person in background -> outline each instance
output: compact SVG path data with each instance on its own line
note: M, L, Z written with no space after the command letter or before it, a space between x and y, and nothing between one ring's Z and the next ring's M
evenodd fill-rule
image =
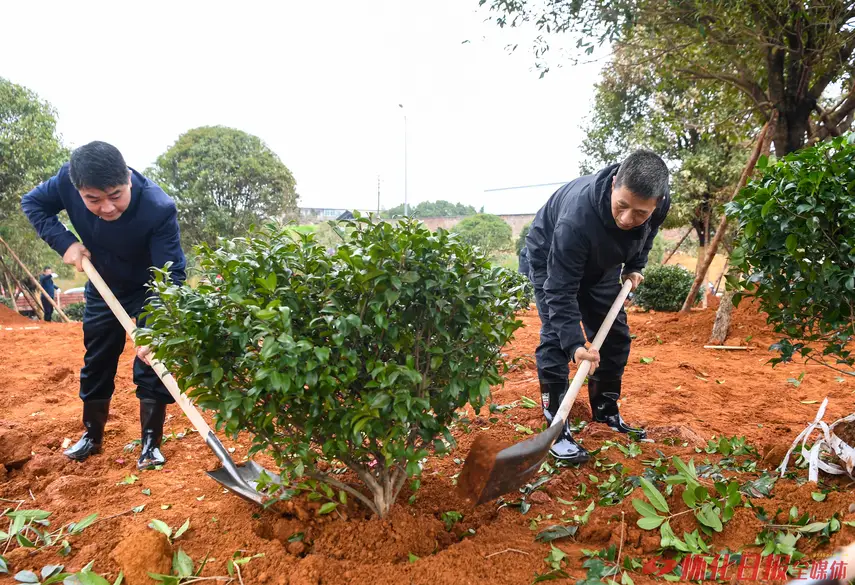
M170 277L176 283L184 282L186 261L181 245L175 202L156 184L128 166L119 150L107 143L96 141L77 148L55 176L38 186L22 198L21 208L42 239L63 257L63 261L83 272L83 257L88 258L131 317L138 317L149 298L148 286L152 278L151 267L161 268L171 262ZM83 327L85 353L80 378L80 397L83 403L83 424L85 431L78 442L64 452L66 457L81 461L100 451L114 390L118 361L125 347L126 332L95 287L87 282ZM164 464L166 460L160 450L167 405L175 402L149 363L150 349L137 347L133 368L136 395L140 402L141 452L137 465L140 469ZM57 216L63 209L83 242L60 222ZM137 326L145 325L138 319Z
M47 265L39 277L39 283L50 298L55 300L56 296L56 291L59 290L54 283L52 269ZM44 313L44 320L51 323L54 307L43 293L40 298Z

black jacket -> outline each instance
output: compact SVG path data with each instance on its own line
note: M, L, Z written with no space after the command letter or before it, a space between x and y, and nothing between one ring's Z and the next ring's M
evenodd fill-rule
M608 274L623 265L623 273L639 272L647 265L647 258L654 239L670 208L670 194L660 200L654 212L644 224L631 230L622 230L616 224L611 212L611 195L612 181L620 165L612 165L595 174L581 177L561 187L537 213L526 239L526 244L534 285L544 290L549 322L558 334L562 348L572 359L577 348L585 344L578 299L578 292L598 283Z

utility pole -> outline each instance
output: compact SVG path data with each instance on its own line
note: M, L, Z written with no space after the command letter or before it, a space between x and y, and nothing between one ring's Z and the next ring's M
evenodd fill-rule
M408 167L407 162L407 120L406 111L404 110L404 216L408 216L408 209L407 176ZM399 106L403 111L404 107L403 104L399 104Z
M378 173L377 180L377 212L378 218L379 220L380 212L380 176Z

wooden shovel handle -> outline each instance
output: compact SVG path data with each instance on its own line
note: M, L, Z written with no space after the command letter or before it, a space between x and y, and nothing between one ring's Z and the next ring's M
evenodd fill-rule
M569 414L571 408L591 368L591 361L583 360L579 366L570 386L567 391L553 420L552 425L563 425ZM632 282L626 279L620 292L610 309L596 335L591 345L592 349L599 350L632 287Z
M206 439L211 429L189 399L182 393L173 377L159 361L151 358L151 366L182 410L203 438ZM132 340L134 340L135 324L87 257L84 256L82 262L84 270L92 283L101 295Z

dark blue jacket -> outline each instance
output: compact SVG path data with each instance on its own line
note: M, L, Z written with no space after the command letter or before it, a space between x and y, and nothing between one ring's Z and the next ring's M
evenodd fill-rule
M622 273L641 272L646 266L652 243L670 209L670 194L659 200L655 210L645 223L631 230L623 230L617 226L611 211L612 180L620 166L616 164L605 168L596 174L581 177L559 188L537 213L526 239L531 273L535 287L543 288L550 323L558 335L562 349L572 357L578 347L584 346L585 338L580 324L581 316L577 294L615 273L622 267Z
M60 255L64 255L70 245L78 241L76 236L60 222L57 216L61 210L66 210L72 225L91 255L92 263L113 292L119 297L145 287L152 278L151 267L162 268L168 262L173 262L170 269L173 282L179 283L185 280L186 259L180 244L180 236L175 203L159 186L132 169L131 201L125 212L116 221L104 221L87 209L81 196L70 180L68 162L57 174L22 197L22 209L42 239Z
M52 276L42 273L39 277L39 282L42 287L48 295L53 299L55 295L56 287Z

